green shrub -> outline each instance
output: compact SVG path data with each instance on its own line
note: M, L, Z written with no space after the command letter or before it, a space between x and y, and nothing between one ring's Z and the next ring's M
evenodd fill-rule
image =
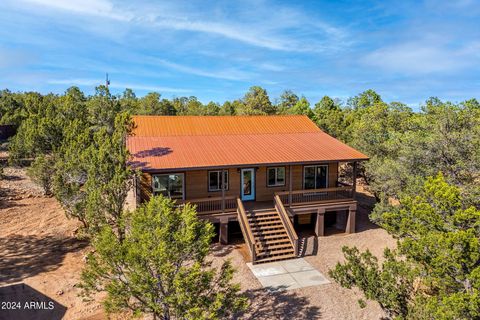
M31 179L42 187L45 195L52 195L52 177L54 173L54 163L52 157L44 155L39 155L32 163L27 172Z

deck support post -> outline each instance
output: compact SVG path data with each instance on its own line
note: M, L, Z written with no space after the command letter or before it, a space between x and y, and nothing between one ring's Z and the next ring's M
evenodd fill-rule
M220 221L219 236L219 240L220 244L228 244L228 218L221 218Z
M292 179L293 175L292 171L292 167L293 166L289 165L289 190L288 201L288 205L291 206L292 200L292 187L293 183Z
M222 213L226 212L225 211L225 178L225 170L222 170L221 173L221 183L222 189L221 187L222 195Z
M315 233L317 237L324 236L324 222L325 208L318 208L317 211L317 216L315 228Z
M351 207L350 205L347 221L345 233L355 233L356 217L356 205L352 205Z
M352 198L355 199L356 195L356 189L357 171L357 163L355 160L353 163L353 169L352 186Z

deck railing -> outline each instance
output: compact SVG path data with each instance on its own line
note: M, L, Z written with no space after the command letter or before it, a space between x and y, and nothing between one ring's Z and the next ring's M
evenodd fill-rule
M298 205L311 203L332 202L337 201L348 200L353 199L354 191L352 186L348 186L346 187L327 188L319 189L297 190L289 192L288 191L275 193L275 195L280 197L280 199L284 205L289 206L294 205Z
M295 231L292 223L289 216L288 215L280 198L278 194L274 196L274 201L275 207L281 219L283 225L286 231L290 241L292 244L294 248L294 252L297 257L299 253L299 246L298 237Z
M235 212L237 205L236 196L227 196L224 198L225 202L223 203L223 197L215 197L194 199L184 200L177 200L177 204L181 205L182 204L189 203L196 206L197 213L202 214L206 214L226 212L230 211L231 212Z
M251 255L252 261L254 263L256 259L256 254L255 239L251 230L247 215L241 199L237 198L236 200L237 204L237 218L243 235L246 243Z

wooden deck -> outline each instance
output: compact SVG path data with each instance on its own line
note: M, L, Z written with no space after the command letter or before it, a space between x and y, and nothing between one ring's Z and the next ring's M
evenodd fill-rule
M271 201L249 201L243 202L243 203L245 210L249 211L258 210L267 210L269 209L274 210L275 208L273 200Z
M199 216L212 222L220 224L219 237L221 243L228 243L228 227L229 221L235 221L239 223L253 263L257 263L281 260L297 257L299 250L299 240L292 223L295 215L313 214L316 216L315 229L316 236L325 236L325 214L328 210L343 214L347 211L345 229L345 233L355 233L355 221L357 204L354 198L355 196L354 187L342 186L343 187L306 190L297 190L290 192L277 192L271 201L242 201L239 197L229 196L186 200L177 202L179 206L188 203L196 206Z
M242 201L246 211L257 210L275 209L275 197L279 197L283 205L287 208L298 208L306 206L341 203L353 201L355 195L353 186L342 187L306 190L299 190L280 192L275 193L271 200L265 201ZM236 196L226 196L224 197L212 197L197 199L190 199L177 201L178 204L190 203L196 206L199 215L226 214L236 213L238 207Z

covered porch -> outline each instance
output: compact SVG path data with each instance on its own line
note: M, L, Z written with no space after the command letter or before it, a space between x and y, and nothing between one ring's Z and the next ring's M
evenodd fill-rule
M274 208L274 197L278 195L285 206L294 208L307 205L331 203L348 201L355 198L357 169L357 162L352 162L351 183L349 184L339 180L338 169L338 164L335 168L335 172L330 172L331 165L324 164L316 165L328 168L322 177L326 180L322 183L307 184L306 179L306 168L311 165L299 166L290 165L286 167L287 176L283 178L286 183L279 187L271 187L262 185L265 177L264 167L252 167L255 184L254 190L255 196L251 199L243 199L242 187L235 189L236 184L241 185L243 181L241 177L234 177L235 172L238 176L242 168L218 170L220 181L232 181L229 188L228 183L220 185L215 195L204 197L195 197L196 192L186 192L186 197L184 200L178 199L177 203L181 204L188 203L195 205L200 215L225 214L237 211L237 198L241 199L246 209L256 210ZM203 181L199 184L207 184L207 181ZM314 179L318 180L318 176Z
M356 161L353 166L351 184L335 181L335 187L293 190L294 180L292 176L293 169L289 168L290 174L287 178L288 184L288 190L275 192L272 193L270 200L264 200L242 201L238 195L227 195L223 189L222 196L183 200L177 200L179 204L189 203L196 206L198 214L203 218L219 224L219 242L228 244L228 223L234 221L241 223L239 204L241 204L247 215L254 212L271 211L281 212L280 207L284 209L285 216L293 223L296 217L300 218L309 215L315 218L314 232L317 237L324 236L326 227L325 220L326 214L334 213L337 219L342 221L341 225L345 233L354 233L357 204L355 200L356 181L357 167Z

